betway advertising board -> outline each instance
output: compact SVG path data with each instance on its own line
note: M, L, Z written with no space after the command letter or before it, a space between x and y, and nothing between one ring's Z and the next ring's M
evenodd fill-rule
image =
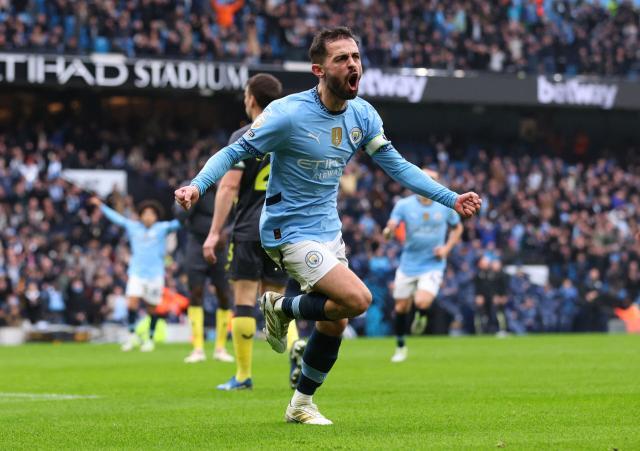
M83 56L14 53L0 53L0 86L38 86L120 90L124 91L161 90L209 95L216 92L241 92L250 76L259 72L271 73L281 80L288 93L311 88L317 83L310 71L310 63L285 63L281 65L246 65L240 63L139 58L133 59L114 54ZM360 86L360 95L373 100L414 104L431 103L531 106L582 108L609 110L614 109L640 110L640 84L627 81L591 77L587 78L577 77L566 79L561 77L500 75L455 71L451 73L427 69L391 69L369 68L364 73Z

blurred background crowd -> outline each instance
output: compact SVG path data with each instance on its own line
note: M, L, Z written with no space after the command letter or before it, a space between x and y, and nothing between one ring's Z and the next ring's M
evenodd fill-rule
M484 207L481 216L464 222L464 241L452 253L437 305L459 333L508 331L516 333L547 331L605 330L615 308L626 307L637 300L640 288L640 248L632 237L640 228L640 152L634 147L607 157L574 161L554 154L543 144L530 144L507 148L504 143L455 142L450 136L433 136L419 145L405 145L400 138L395 143L408 160L440 170L446 184L459 191L474 190L484 195ZM124 232L86 204L89 194L61 178L65 168L118 169L127 171L129 180L147 181L154 193L161 193L169 204L173 188L192 178L208 156L226 142L227 131L219 129L205 134L164 129L149 145L137 144L123 131L67 127L48 129L41 124L25 124L16 132L0 135L0 324L18 324L24 317L34 324L42 321L97 325L106 321L121 322L126 319L126 302L123 296L129 252ZM363 153L350 164L342 179L339 206L351 266L374 292L374 303L365 316L353 322L359 333L380 334L388 333L393 302L389 293L402 246L398 240L384 241L381 231L395 202L409 193L391 180ZM182 265L184 235L181 231L167 258L167 286L188 297ZM135 216L135 198L114 192L107 201L124 215ZM518 267L535 264L548 269L548 284L537 285ZM504 272L507 264L517 269L509 275ZM211 289L207 295L212 306L216 299Z
M30 51L75 54L115 52L134 57L157 57L239 61L268 63L285 60L304 60L312 37L322 27L350 24L361 39L364 66L419 67L450 70L478 70L502 73L535 73L596 74L636 78L640 70L639 19L640 0L458 0L445 2L437 0L254 0L110 0L98 1L76 0L0 0L0 48L6 51Z
M421 110L383 105L382 117L396 121L386 132L409 161L439 170L445 184L458 191L475 190L485 198L482 214L464 223L463 242L452 252L441 292L431 314L430 333L603 331L616 312L640 301L640 245L632 238L640 229L640 153L632 133L638 118L629 112L553 111L553 116L536 110L422 105ZM268 63L304 59L313 34L323 27L350 24L360 37L364 67L424 67L449 70L474 70L508 74L537 73L591 74L635 79L640 69L640 0L361 0L357 1L327 0L0 0L0 51L62 54L121 53L131 57L180 58ZM17 92L0 99L0 325L47 322L86 325L125 322L127 313L124 291L129 250L124 232L86 204L90 194L62 178L65 168L126 170L129 182L128 196L114 191L106 201L123 214L134 217L137 203L150 196L162 200L170 217L172 190L193 177L209 156L224 144L241 116L239 97L179 101L169 92L162 110L157 96L56 91L43 94ZM351 266L373 291L375 301L365 316L352 322L359 334L389 334L393 307L390 292L402 245L399 240L385 241L380 233L396 200L409 194L377 168L366 155L358 155L347 168L341 182L339 206ZM169 247L166 284L171 291L188 296L183 268L185 233L182 229ZM211 312L215 309L215 292L208 290L205 307ZM392 131L403 122L409 123L400 134ZM429 136L424 135L421 122L429 122Z

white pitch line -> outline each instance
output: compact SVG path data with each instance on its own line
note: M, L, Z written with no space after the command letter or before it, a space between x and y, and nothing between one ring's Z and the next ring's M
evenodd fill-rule
M32 400L64 400L87 399L97 399L101 397L97 395L82 395L60 394L32 393L12 393L0 392L0 400L4 398L6 399L15 398L25 399Z

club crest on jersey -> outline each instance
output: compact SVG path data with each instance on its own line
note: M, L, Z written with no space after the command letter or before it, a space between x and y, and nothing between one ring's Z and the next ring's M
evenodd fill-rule
M335 127L331 129L331 139L332 143L334 146L338 146L341 144L342 140L342 128L340 127Z
M321 265L323 261L323 257L321 253L317 251L311 251L306 254L305 259L306 264L311 268L316 268Z
M353 145L358 145L362 140L363 139L363 135L362 131L359 127L356 127L352 128L349 134L350 141L351 141Z

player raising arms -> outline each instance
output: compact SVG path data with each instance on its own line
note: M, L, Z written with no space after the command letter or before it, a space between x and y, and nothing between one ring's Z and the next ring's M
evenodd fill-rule
M221 243L221 234L233 205L234 199L238 198L232 230L232 241L230 247L230 277L233 282L235 306L235 315L232 321L232 338L237 362L236 374L227 382L218 386L219 390L236 390L252 388L252 364L253 344L256 327L254 312L258 290L267 291L283 292L288 278L287 274L270 259L261 246L258 227L270 171L270 159L268 154L262 159L251 158L240 162L221 178L215 198L215 206L210 230L202 249L205 258L210 262L217 262L216 249ZM244 103L247 116L255 120L270 103L282 95L282 85L274 76L266 74L256 74L249 79L244 94ZM249 129L248 125L234 132L231 136L229 143L233 144ZM288 335L291 342L297 335L294 321Z
M261 242L267 253L298 282L306 293L293 297L285 297L277 293L265 293L259 302L265 316L267 340L276 352L285 352L288 324L293 318L317 321L303 356L301 379L285 414L286 421L322 425L333 424L320 413L311 398L337 360L342 334L350 318L360 315L369 307L372 297L367 287L348 267L337 208L339 181L347 162L362 148L394 179L409 189L454 209L465 218L475 214L481 206L481 197L471 192L459 195L436 182L402 157L385 136L379 115L371 105L357 96L362 69L356 38L347 27L320 31L315 37L309 51L312 73L318 77L320 83L312 89L272 102L238 141L213 155L191 184L175 191L176 202L188 209L212 183L218 180L238 161L271 152L271 172L260 222Z
M125 228L131 249L131 256L128 269L128 278L126 292L128 303L128 318L129 338L122 346L122 351L129 351L140 344L135 329L140 301L144 302L150 319L149 337L143 342L140 350L144 352L152 351L154 347L153 338L158 318L156 307L161 303L165 279L165 270L164 261L166 250L166 235L180 228L179 220L165 221L157 221L162 214L162 208L157 201L142 201L138 207L139 221L129 219L107 206L98 197L93 197L88 200L91 205L98 207L108 220L120 226Z
M408 348L405 344L405 333L408 314L410 313L413 299L416 307L416 314L411 329L412 334L421 334L425 332L427 319L426 312L436 298L442 282L448 254L460 240L463 230L459 216L455 211L422 196L412 195L399 201L393 209L386 227L383 232L387 239L391 237L400 222L404 222L406 229L406 240L404 244L400 265L396 272L393 296L395 300L395 329L397 340L396 352L391 359L392 363L406 360ZM426 169L424 172L434 180L438 180L438 173ZM447 239L447 229L452 228Z

